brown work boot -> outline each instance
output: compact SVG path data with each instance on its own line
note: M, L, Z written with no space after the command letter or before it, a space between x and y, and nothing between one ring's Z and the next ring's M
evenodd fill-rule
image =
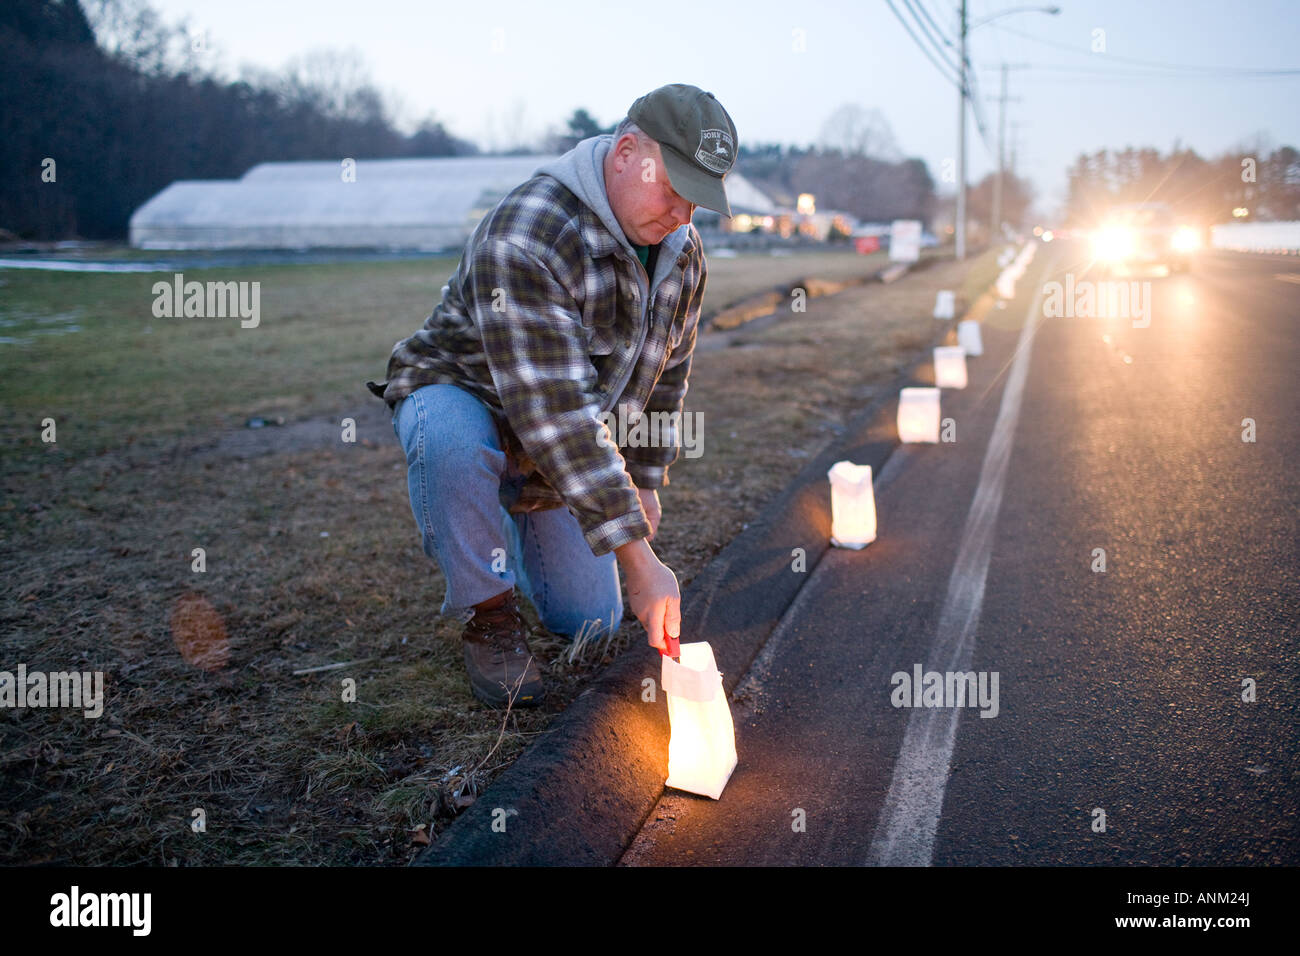
M513 698L513 707L537 706L544 695L544 687L540 672L527 641L528 627L517 608L512 590L498 606L487 609L476 609L473 617L466 625L462 635L464 657L473 694L492 707L504 707Z

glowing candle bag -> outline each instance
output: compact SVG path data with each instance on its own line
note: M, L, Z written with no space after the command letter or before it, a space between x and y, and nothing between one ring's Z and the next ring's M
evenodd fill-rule
M663 657L661 683L667 698L670 724L669 767L667 786L719 799L737 763L733 721L712 650L707 642L680 644L680 663L667 656Z
M958 322L957 331L958 343L965 351L968 356L979 356L983 355L981 327L978 321L971 319Z
M832 495L832 522L831 545L860 550L876 539L877 523L872 480L872 468L866 465L858 465L848 461L839 461L828 472Z
M935 383L937 387L944 388L964 389L967 385L967 374L964 349L960 346L942 346L934 348Z
M939 319L950 319L954 318L955 310L955 299L954 292L950 290L941 290L937 292L934 310L934 318Z
M904 443L938 443L940 427L940 388L911 387L900 390L897 425L900 441Z
M1013 269L1009 267L1001 272L996 281L996 290L999 297L1003 299L1013 299L1015 296L1015 290L1016 276Z

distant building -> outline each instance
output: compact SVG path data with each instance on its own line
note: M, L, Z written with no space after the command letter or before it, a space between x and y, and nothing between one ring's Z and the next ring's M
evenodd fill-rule
M837 235L846 239L857 227L857 220L852 214L839 210L817 210L814 194L800 192L793 206L782 205L746 180L734 193L729 188L728 193L735 214L731 220L723 222L721 228L730 233L764 233L789 238L796 236L823 242Z
M727 195L733 216L729 219L707 210L698 210L694 220L700 228L715 226L725 232L777 232L782 221L788 219L789 210L784 209L762 190L733 170L725 179Z
M257 165L237 180L176 181L142 205L130 218L130 245L146 249L204 249L247 248L270 249L350 248L444 251L461 249L479 220L507 193L556 156L530 156L357 160L353 181L347 181L341 161L274 162ZM769 198L733 170L725 180L733 213L765 214L776 208ZM718 215L699 209L694 220L703 229L718 223Z

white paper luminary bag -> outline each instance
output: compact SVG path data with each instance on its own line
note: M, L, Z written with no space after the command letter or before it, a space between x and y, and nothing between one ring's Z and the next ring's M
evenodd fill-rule
M959 345L937 347L933 349L934 361L935 385L942 388L964 389L968 383L964 346Z
M876 539L877 523L872 480L872 466L855 464L849 461L841 461L834 464L828 473L832 494L832 546L861 550Z
M958 343L965 351L968 356L979 356L983 354L981 329L979 321L974 320L963 320L957 326Z
M941 419L941 390L936 387L910 387L901 389L897 415L897 429L902 443L938 443L940 437Z
M706 642L680 644L680 664L667 656L663 657L661 681L667 699L670 725L669 772L665 785L719 799L737 763L734 726L711 646Z
M955 296L953 290L941 290L937 292L935 305L933 314L935 319L950 319L954 318L955 308Z

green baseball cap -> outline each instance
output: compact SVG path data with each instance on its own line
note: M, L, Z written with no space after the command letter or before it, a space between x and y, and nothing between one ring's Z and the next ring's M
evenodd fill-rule
M737 159L736 130L728 113L712 94L688 84L668 84L637 99L628 110L628 117L643 131L658 143L673 189L688 202L718 212L728 218L732 215L722 181Z

